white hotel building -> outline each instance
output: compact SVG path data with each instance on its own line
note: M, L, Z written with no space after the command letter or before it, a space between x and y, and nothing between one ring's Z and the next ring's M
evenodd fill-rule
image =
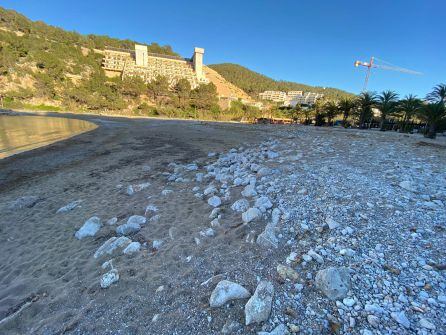
M284 91L265 91L259 94L260 99L265 100L276 102L282 102L284 106L289 106L294 107L298 104L303 105L313 105L317 99L323 98L323 94L310 92L296 91L282 92Z

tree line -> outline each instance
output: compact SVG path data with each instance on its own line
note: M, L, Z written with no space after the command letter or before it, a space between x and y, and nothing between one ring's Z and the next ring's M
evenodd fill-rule
M423 131L425 136L431 138L435 138L437 132L446 130L446 111L445 107L446 99L446 84L438 84L423 100L414 95L410 94L401 99L397 93L390 90L384 91L379 94L372 92L364 92L353 98L347 97L338 100L330 99L320 99L310 108L304 108L299 105L286 111L287 116L306 124L314 123L317 126L327 125L332 126L336 117L340 118L341 125L345 127L356 126L363 129L368 128L375 122L381 131L387 130L387 124L390 120L396 125L401 132L408 132L412 131L414 122L422 123L424 127ZM375 117L374 110L379 111L379 116Z
M264 91L270 90L287 92L288 91L300 91L321 93L330 98L335 98L350 97L354 95L341 90L329 87L325 88L312 86L294 82L275 80L264 75L237 64L225 63L210 65L208 66L216 71L227 80L236 86L240 88L250 95L255 99L258 99L258 94Z

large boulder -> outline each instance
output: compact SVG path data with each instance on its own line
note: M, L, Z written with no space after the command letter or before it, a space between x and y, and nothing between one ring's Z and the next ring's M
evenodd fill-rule
M331 267L318 271L315 278L315 283L317 288L321 291L331 300L337 300L345 298L351 286L349 269L344 267Z
M259 323L268 320L271 311L272 303L274 292L274 288L271 282L267 281L260 281L254 293L245 306L245 324L249 325L253 323Z
M79 230L75 233L75 237L80 240L86 237L93 236L98 232L102 225L101 221L99 217L94 216L94 217L89 218Z
M223 305L228 301L236 299L245 299L250 297L249 291L242 286L236 283L226 280L221 280L216 286L211 295L210 300L210 307L219 307Z

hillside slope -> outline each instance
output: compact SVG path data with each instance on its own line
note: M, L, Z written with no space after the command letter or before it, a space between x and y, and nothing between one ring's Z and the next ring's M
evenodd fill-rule
M101 51L106 46L129 49L134 47L135 41L112 38L107 36L89 35L83 35L51 26L39 21L35 22L12 10L7 10L0 7L0 94L5 97L5 106L11 108L27 105L49 104L75 110L80 108L96 110L101 109L121 110L137 103L134 92L129 92L129 87L124 87L120 79L116 78L111 79L106 77L101 67L102 57ZM163 46L153 43L147 46L150 52L172 55L177 55L170 46Z
M237 64L227 63L220 64L209 65L210 68L216 71L227 80L241 89L253 97L258 99L258 93L268 90L286 91L297 90L316 92L325 94L326 96L335 98L352 94L335 88L328 88L316 87L298 83L285 81L278 81L256 72Z
M206 77L216 86L218 97L235 97L243 100L252 101L253 99L245 92L241 89L235 85L228 81L216 71L205 65L204 70Z

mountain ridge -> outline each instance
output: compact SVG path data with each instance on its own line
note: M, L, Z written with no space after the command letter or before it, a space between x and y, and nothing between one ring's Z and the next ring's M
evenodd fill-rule
M323 93L326 96L332 98L340 98L344 96L352 96L353 94L340 89L328 87L326 88L288 81L276 80L265 75L238 64L231 63L210 64L207 66L218 72L223 77L230 82L241 89L254 98L258 98L258 94L264 91L270 90L279 91L286 91L301 90L307 92Z

